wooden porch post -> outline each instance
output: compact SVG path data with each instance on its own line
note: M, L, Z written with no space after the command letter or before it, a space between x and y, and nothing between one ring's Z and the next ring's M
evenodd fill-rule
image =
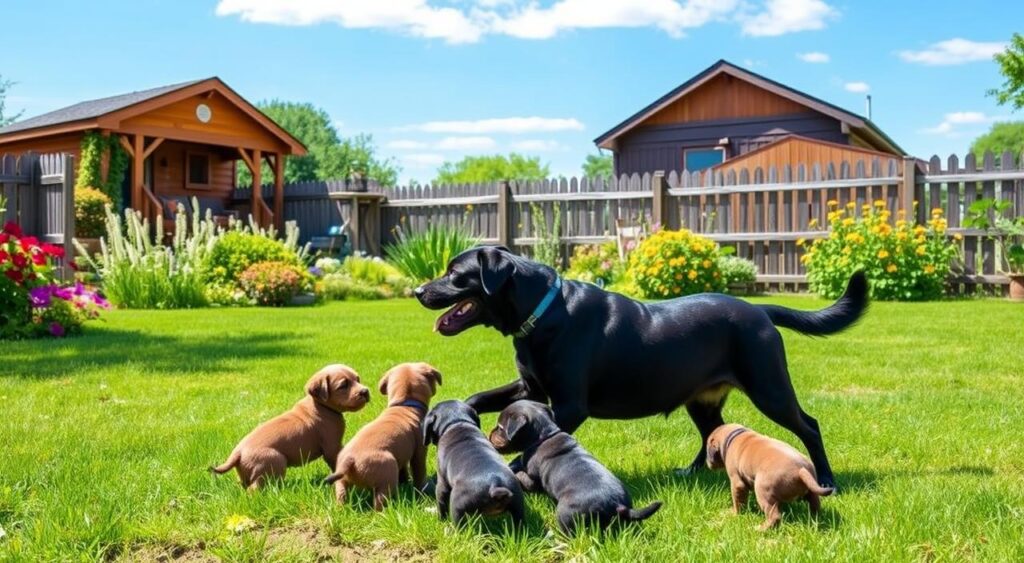
M143 197L142 186L144 182L144 136L140 134L135 134L132 139L132 149L130 152L132 160L131 176L132 180L131 191L131 208L141 210L143 219L149 218L149 211L147 206L143 205L144 201Z
M253 178L252 187L252 212L254 220L257 225L263 226L262 209L262 157L260 149L253 149L251 173Z
M283 211L284 203L284 155L281 153L274 153L274 204L273 209L275 226L280 230L284 228L284 215Z

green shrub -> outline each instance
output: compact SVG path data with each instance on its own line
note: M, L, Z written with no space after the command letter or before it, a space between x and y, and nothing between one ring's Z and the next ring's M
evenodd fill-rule
M305 271L301 268L291 263L275 261L254 263L242 272L238 279L239 285L246 295L257 304L269 306L282 306L287 304L291 299L310 286L310 281Z
M77 188L74 193L75 217L75 236L81 238L97 238L105 234L106 213L105 208L113 203L108 196L99 190L89 187Z
M76 247L85 260L96 272L110 302L122 308L145 309L171 309L204 307L207 303L202 266L207 255L217 240L217 227L209 217L202 219L197 215L192 218L191 225L184 214L176 214L175 235L169 247L158 242L163 240L162 224L157 223L155 236L151 238L149 226L136 211L126 209L124 223L107 205L106 210L106 234L102 241L102 253L95 259L75 240Z
M385 252L388 259L403 275L415 282L425 282L443 275L450 260L462 252L476 245L478 241L461 227L434 224L419 233L407 234L400 228L395 229L398 242L385 246Z
M720 251L717 245L709 239L685 229L676 231L660 230L647 237L630 256L628 274L643 298L666 298L703 292L721 292L725 287L725 281L718 269Z
M302 261L298 253L284 242L277 239L243 230L232 230L218 238L206 258L204 265L206 280L214 284L231 285L237 283L240 275L252 265L263 262L278 262L301 267Z
M325 275L321 283L321 290L325 298L333 300L374 300L387 299L393 296L386 288L367 284L363 282L357 281L344 274L335 273Z
M379 258L370 258L354 255L349 257L343 262L331 259L318 260L314 269L324 272L321 284L321 290L326 298L337 300L353 299L364 300L384 299L409 295L414 284L400 273L398 269Z
M744 258L733 256L720 256L718 263L719 271L727 286L733 284L750 284L756 282L757 272L756 265L751 261Z
M829 236L810 243L802 240L797 243L807 249L801 260L806 266L810 289L832 300L841 295L850 276L856 271L863 270L871 282L871 298L881 300L901 300L914 301L936 299L943 295L945 281L950 272L952 261L957 253L956 246L945 237L946 223L941 209L932 209L932 218L924 225L913 226L904 219L902 210L894 228L889 221L891 214L882 200L863 206L860 219L852 217L856 205L852 202L844 209L839 209L837 201L829 201Z
M619 258L618 245L614 240L600 245L581 245L576 247L570 259L568 268L563 275L567 278L596 284L602 287L609 287L622 279L625 274L625 263Z

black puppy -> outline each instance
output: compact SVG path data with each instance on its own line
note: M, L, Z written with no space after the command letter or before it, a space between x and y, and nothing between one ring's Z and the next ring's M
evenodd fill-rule
M730 389L741 388L762 413L798 436L806 447L823 486L835 484L817 422L800 408L787 368L783 341L776 325L811 335L828 335L854 324L867 307L867 283L861 272L851 277L845 294L830 307L811 313L770 305L755 305L726 295L703 294L646 304L583 282L561 281L553 269L517 256L502 247L476 247L453 258L445 275L416 289L416 297L431 310L452 307L437 320L435 329L448 337L480 323L513 335L519 381L472 396L467 403L479 413L499 411L520 398L551 403L558 427L572 434L587 417L626 419L669 413L684 405L701 435L701 446L690 467L693 471L704 466L706 437L724 422L720 413Z
M551 409L544 404L521 399L503 410L488 439L500 453L522 452L521 463L523 468L515 474L526 490L544 492L557 501L556 517L563 532L570 535L580 523L597 523L602 529L616 521L628 522L645 520L656 512L662 504L659 500L642 509L634 510L630 496L621 481L591 455L570 435L560 430L555 423Z
M424 445L436 444L438 448L436 496L439 517L443 520L450 517L457 524L461 524L467 515L478 514L490 516L508 512L515 526L521 525L524 517L524 499L520 484L503 459L480 430L480 421L475 411L462 401L449 400L437 404L423 421Z

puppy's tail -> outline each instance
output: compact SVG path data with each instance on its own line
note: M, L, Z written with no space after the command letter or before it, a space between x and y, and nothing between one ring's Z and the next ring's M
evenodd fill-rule
M760 307L768 316L774 325L792 329L807 335L820 336L832 334L848 328L857 322L868 307L868 284L865 275L861 270L851 276L844 294L833 305L818 311L799 311L775 305L761 305Z
M350 471L351 467L354 462L352 458L346 456L340 460L336 467L335 472L327 476L323 481L324 484L330 485L341 479L344 475Z
M832 494L835 489L830 487L821 487L817 482L814 476L806 468L802 467L798 470L798 476L810 492L820 496L828 496Z
M655 501L646 507L641 509L632 509L624 505L619 505L616 509L617 514L620 519L631 521L641 521L647 519L659 510L662 505L662 501Z
M489 494L490 498L499 503L506 503L513 495L512 491L506 487L498 485L492 485L489 490Z
M217 474L223 474L236 467L240 459L240 454L236 448L225 462L219 466L213 467L212 465L208 470Z

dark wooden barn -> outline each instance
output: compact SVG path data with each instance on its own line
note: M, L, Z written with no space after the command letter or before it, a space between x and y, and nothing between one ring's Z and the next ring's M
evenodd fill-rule
M685 169L691 172L728 164L732 160L757 150L762 158L747 160L760 166L798 164L791 159L798 154L802 162L827 164L862 158L865 153L886 157L903 157L905 152L870 120L727 62L721 60L595 139L596 146L613 152L616 175ZM800 151L787 150L767 151L766 146L785 141L792 146L794 138L799 138Z

